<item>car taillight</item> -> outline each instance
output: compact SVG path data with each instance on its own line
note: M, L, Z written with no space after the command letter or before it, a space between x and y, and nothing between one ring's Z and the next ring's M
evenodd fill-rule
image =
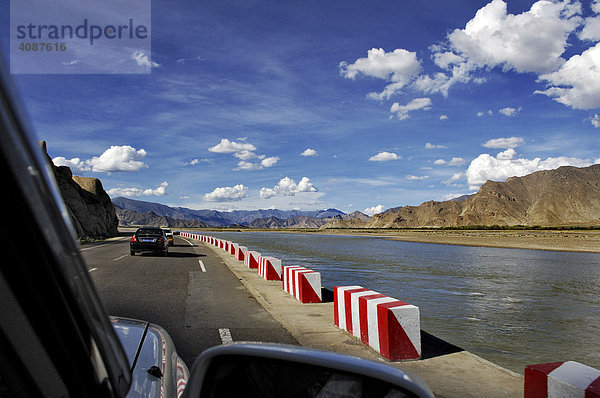
M130 241L132 242L136 242L137 240L135 236L136 235L132 236L132 237Z
M158 240L159 242L163 242L166 240L162 237L159 237Z

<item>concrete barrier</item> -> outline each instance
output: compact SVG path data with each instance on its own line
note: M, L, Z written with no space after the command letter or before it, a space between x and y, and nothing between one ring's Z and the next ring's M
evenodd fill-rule
M524 398L561 397L583 397L587 398L592 397L596 398L600 397L600 370L588 366L577 362L569 361L565 362L557 362L533 365L526 366L524 374Z
M335 325L353 335L387 359L394 361L398 360L419 359L421 355L420 322L419 308L415 306L359 286L343 286L334 288L334 321Z
M247 248L243 246L237 246L236 249L235 253L235 257L238 261L242 261L242 263L245 259L245 254L247 250Z
M235 256L236 251L236 247L239 245L236 243L231 242L229 248L229 252L230 254Z
M281 260L273 257L264 257L262 256L259 258L258 275L262 277L266 280L281 280L282 269L282 265Z
M304 303L322 303L321 284L321 277L320 273L300 266L283 266L282 275L283 276L282 285L283 290L289 293L301 302Z
M247 267L252 269L257 268L258 268L258 260L260 257L260 253L256 251L246 251L245 254L244 259L244 263Z

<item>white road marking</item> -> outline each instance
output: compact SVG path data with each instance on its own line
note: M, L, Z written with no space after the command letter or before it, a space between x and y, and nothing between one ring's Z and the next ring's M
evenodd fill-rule
M97 268L93 268L89 270L88 271L88 272L92 272L96 270L97 270Z
M219 331L220 337L223 345L229 344L233 343L233 341L230 330L227 328L220 328Z
M123 255L119 257L114 259L113 261L116 261L121 259L127 256L127 254L126 254L124 255Z
M192 243L186 239L182 237L179 237L188 243L189 245L193 247L194 246L193 243Z
M83 251L92 249L104 246L106 246L109 244L100 244L102 245L98 245L84 248L80 249L80 251Z
M199 262L200 267L202 271L203 272L207 272L207 271L204 264L202 260L198 260Z

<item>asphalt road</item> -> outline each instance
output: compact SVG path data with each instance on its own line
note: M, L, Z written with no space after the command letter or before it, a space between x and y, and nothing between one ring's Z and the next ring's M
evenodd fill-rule
M129 236L118 239L82 246L82 253L100 296L109 315L143 319L160 325L166 329L173 339L180 355L189 367L200 353L206 349L227 341L230 337L235 341L258 341L297 344L296 340L277 322L270 316L215 254L204 244L177 236L166 257L148 253L137 254L131 257L129 253Z

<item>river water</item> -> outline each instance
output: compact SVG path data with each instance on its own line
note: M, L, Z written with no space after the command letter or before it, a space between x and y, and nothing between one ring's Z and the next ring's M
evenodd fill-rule
M497 364L522 374L527 364L572 360L600 369L600 254L459 246L395 241L375 237L337 236L267 232L213 232L209 234L233 241L263 254L282 259L284 265L300 265L321 272L323 286L360 285L420 307L421 329Z

